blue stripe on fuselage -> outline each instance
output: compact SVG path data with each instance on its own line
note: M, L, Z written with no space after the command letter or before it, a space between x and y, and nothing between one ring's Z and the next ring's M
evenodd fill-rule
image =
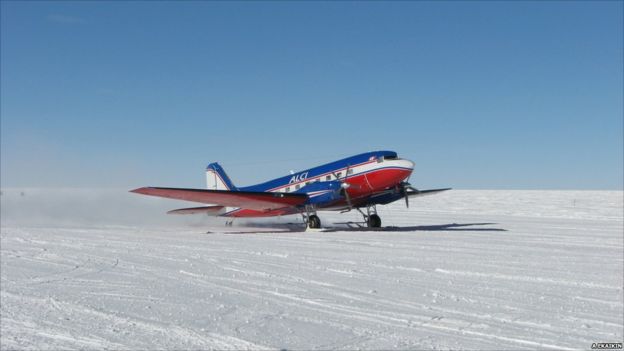
M298 172L263 183L251 186L238 188L238 190L245 191L267 191L271 189L288 185L291 180L294 177L300 181L304 181L307 179L313 178L326 173L332 172L337 170L369 161L371 157L379 157L383 156L388 157L397 157L397 153L392 151L374 151L353 156L333 162L309 169ZM305 173L305 178L301 178Z

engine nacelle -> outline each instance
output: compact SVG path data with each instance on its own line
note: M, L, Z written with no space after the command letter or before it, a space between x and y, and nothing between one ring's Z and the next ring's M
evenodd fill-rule
M341 194L341 182L337 181L327 181L323 182L314 182L307 185L298 190L297 193L306 193L309 197L308 204L326 203L340 200L344 198Z

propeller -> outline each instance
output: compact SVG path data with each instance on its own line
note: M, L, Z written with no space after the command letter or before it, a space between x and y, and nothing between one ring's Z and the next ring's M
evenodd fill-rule
M334 172L332 172L332 173L341 184L341 192L345 197L350 211L352 209L352 205L349 193L347 192L347 188L354 186L346 182L347 177L349 173L350 164L346 169L344 178L341 180L339 176L339 175Z
M403 187L404 191L405 196L404 194L405 201L406 207L407 208L409 208L409 197L406 191L405 192L406 188L405 186Z
M406 208L409 208L409 201L408 190L412 191L411 192L417 193L420 191L419 190L411 186L412 185L408 182L401 182L400 185L400 190L404 195L406 206Z

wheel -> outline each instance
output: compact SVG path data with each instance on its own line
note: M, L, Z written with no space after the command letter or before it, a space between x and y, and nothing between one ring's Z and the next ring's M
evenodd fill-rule
M377 228L381 227L381 219L377 214L373 214L369 216L368 221L368 226L372 228Z
M319 217L315 215L311 215L308 219L308 224L309 228L316 229L320 228L321 226L321 222Z
M320 217L319 219L319 217L315 215L311 215L308 219L308 224L309 228L316 229L321 227Z

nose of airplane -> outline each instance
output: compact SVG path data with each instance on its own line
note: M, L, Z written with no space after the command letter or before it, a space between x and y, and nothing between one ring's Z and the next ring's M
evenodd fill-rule
M409 172L407 178L406 176L405 182L410 177L413 172L415 165L416 164L412 161L408 160L402 160L406 162L405 168L409 168Z
M404 159L387 159L380 163L377 163L377 167L379 167L378 172L370 172L366 177L368 185L373 189L386 189L390 187L394 187L399 183L408 179L412 173L415 164L412 161Z
M415 163L409 160L405 159L400 159L395 161L396 163L395 165L399 167L409 169L411 173L413 170L415 166Z
M415 163L409 160L405 159L396 159L398 160L393 160L387 163L390 165L398 168L401 169L400 173L396 176L401 179L399 180L404 180L408 178L409 178L412 173L415 166Z
M406 166L404 167L412 169L413 170L415 166L415 163L413 161L407 160L402 160L406 162Z

